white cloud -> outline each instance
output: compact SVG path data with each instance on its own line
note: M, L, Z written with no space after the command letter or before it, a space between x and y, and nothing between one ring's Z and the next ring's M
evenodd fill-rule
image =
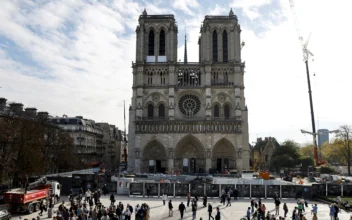
M230 6L234 8L245 8L256 7L260 7L271 3L273 1L271 0L234 0L231 4L230 2Z
M222 3L207 5L205 10L197 1L175 1L172 8L161 7L162 2L141 4L132 1L118 0L107 6L98 2L88 3L73 0L49 2L44 4L26 1L26 5L32 9L25 9L21 1L0 1L0 37L12 40L33 62L45 67L41 68L15 60L8 50L12 46L0 40L0 96L49 112L54 115L81 115L99 121L105 121L123 127L123 99L128 107L132 93L131 61L135 58L135 30L139 16L146 7L148 14L174 13L179 29L178 58L183 60L183 46L184 28L187 24L188 40L188 61L198 61L198 39L200 26L206 14L221 14L228 15L229 8L221 8ZM237 0L230 4L235 9L242 8L249 19L259 21L266 29L259 35L253 31L255 27L246 25L252 23L239 20L242 28L242 39L247 43L242 51L243 59L246 63L245 84L245 95L249 110L250 134L251 142L258 136L275 136L282 142L286 137L302 142L312 139L301 134L299 129L310 130L310 114L305 69L288 1L282 0L279 15L268 12L272 17L285 15L286 19L282 19L279 24L260 19L263 15L259 8L272 2L263 0L259 1ZM348 31L349 23L352 17L348 10L352 7L352 2L342 0L332 6L329 2L314 1L296 1L296 9L304 38L312 31L309 47L314 54L314 62L310 62L312 77L313 98L318 128L336 129L341 123L352 124L350 117L351 106L349 100L351 76L349 64L349 53L352 49L352 32ZM69 27L70 33L64 32Z
M261 7L269 4L272 3L272 0L234 0L231 4L230 2L230 7L232 7L235 9L242 9L244 14L250 19L253 20L258 18L262 15L257 10ZM236 13L236 10L233 11Z
M211 7L209 11L208 15L223 15L227 13L229 13L229 9L228 8L224 8L220 6L217 4L215 4L215 7Z
M197 8L199 5L197 1L198 0L174 0L172 6L176 9L181 10L190 15L194 15L194 12L192 12L192 9Z

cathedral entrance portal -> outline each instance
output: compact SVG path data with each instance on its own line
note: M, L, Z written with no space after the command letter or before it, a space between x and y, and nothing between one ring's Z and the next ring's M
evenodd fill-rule
M144 147L142 156L141 167L141 172L158 173L164 173L167 168L167 155L163 145L159 142L155 140L150 142Z
M217 142L213 148L212 157L212 167L216 167L217 172L221 173L222 172L226 170L235 169L236 167L236 160L235 149L233 145L226 139L221 139L221 140Z
M184 172L182 173L204 173L205 171L205 151L203 146L199 140L193 136L189 135L185 137L177 144L175 151L175 167Z

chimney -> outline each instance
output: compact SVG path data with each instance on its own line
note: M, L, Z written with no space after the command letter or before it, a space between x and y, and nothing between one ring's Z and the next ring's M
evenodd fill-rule
M0 98L0 112L3 111L5 111L6 106L6 102L8 100L4 98Z
M47 119L49 115L49 113L47 112L38 112L37 116L38 114L38 117L45 119Z
M23 104L21 103L11 103L10 106L10 110L15 113L17 114L21 114L23 110Z
M26 108L25 111L26 115L31 116L35 116L37 111L37 109L35 108Z

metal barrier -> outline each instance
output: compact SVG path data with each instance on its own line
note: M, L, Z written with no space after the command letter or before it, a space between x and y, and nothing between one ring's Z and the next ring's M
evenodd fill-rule
M285 185L273 185L239 184L214 184L198 183L194 184L176 183L159 183L137 182L132 182L130 185L130 196L138 196L159 197L165 194L174 197L186 197L189 191L192 197L197 196L201 197L205 196L210 197L220 197L223 192L227 192L231 189L238 198L272 198L276 197L281 198L302 198L309 199L314 196L314 192L319 192L321 195L321 186ZM349 193L352 194L352 184L349 189Z

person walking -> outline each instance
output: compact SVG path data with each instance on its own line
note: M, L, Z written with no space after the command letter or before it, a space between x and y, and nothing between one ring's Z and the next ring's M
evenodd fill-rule
M334 215L334 219L337 220L338 218L339 208L337 204L334 204L334 208L335 210Z
M227 206L231 206L231 194L232 190L229 190L227 194Z
M253 198L251 201L251 205L250 203L251 207L251 213L254 213L254 206L255 204Z
M215 218L215 220L221 220L221 213L220 215L219 207L216 208L217 212Z
M168 206L169 210L169 217L172 217L173 215L173 209L172 200L169 200Z
M168 196L164 193L162 197L163 203L164 206L166 203L167 197Z
M214 217L212 215L213 208L211 204L209 203L208 202L208 206L209 220L210 220L211 217L213 220L214 220Z
M251 207L248 207L246 215L247 219L248 220L250 220L251 212Z
M179 206L179 210L181 218L182 219L183 219L184 211L186 211L186 208L184 204L183 203L182 201L181 204Z
M187 207L189 207L191 197L190 196L190 192L188 192L187 195Z
M113 192L110 197L111 205L114 205L115 199Z
M288 208L286 203L285 202L283 206L284 214L284 218L286 218L288 212Z
M203 207L206 207L207 203L207 196L204 196L203 199Z
M316 203L313 207L312 205L312 213L310 214L314 214L312 215L317 214L318 208Z
M129 206L127 206L125 211L124 214L125 218L123 219L127 220L130 220L131 218L132 213L131 212Z
M85 194L87 203L91 198L91 193L90 189L87 189L86 193Z
M44 201L42 200L39 205L39 209L40 211L39 216L42 216L42 214L44 210Z
M197 208L196 202L197 201L193 200L191 205L192 207L192 214L193 220L196 220L196 216Z
M275 215L279 215L279 211L280 205L281 203L279 199L277 198L275 201Z

